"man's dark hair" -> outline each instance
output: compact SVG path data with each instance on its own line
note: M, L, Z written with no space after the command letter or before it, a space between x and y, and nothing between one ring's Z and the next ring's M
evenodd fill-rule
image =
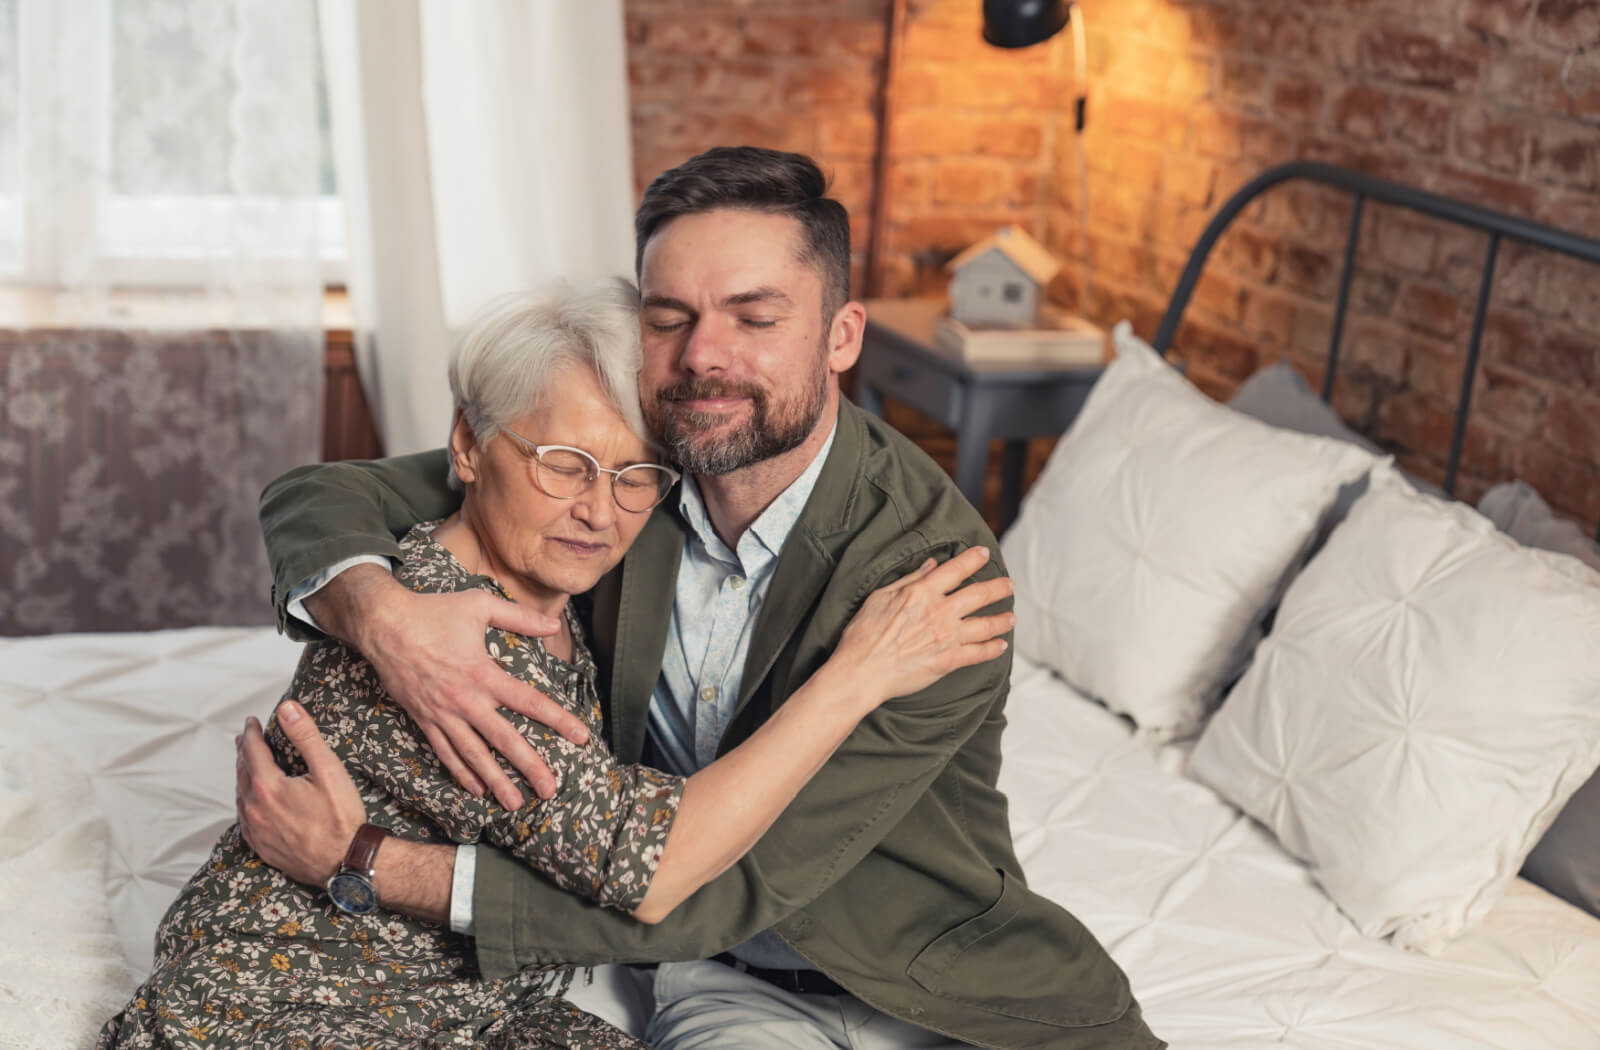
M750 147L717 147L700 154L655 178L645 191L635 218L637 276L647 242L663 225L675 218L724 208L741 209L785 215L797 220L803 231L802 263L817 266L823 281L823 319L825 324L850 297L851 251L849 217L844 205L827 196L828 181L814 160L802 154Z

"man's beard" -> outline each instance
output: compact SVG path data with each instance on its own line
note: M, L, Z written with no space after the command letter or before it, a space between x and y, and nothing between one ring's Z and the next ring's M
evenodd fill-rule
M796 399L775 403L766 391L755 385L692 377L661 390L644 406L647 425L663 444L670 458L688 473L711 476L722 475L777 456L798 447L814 431L826 402L826 369L818 369L816 381ZM727 419L723 413L692 411L679 406L682 401L719 397L745 398L752 405L749 421L725 437L715 437L712 432Z

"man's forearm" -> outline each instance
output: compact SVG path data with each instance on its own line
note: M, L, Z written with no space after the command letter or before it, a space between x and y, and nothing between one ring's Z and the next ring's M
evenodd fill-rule
M315 618L318 628L331 636L361 649L357 630L384 607L376 596L386 589L403 586L396 581L390 571L376 564L360 564L340 573L314 594L304 599L307 610Z
M449 921L456 846L412 842L390 836L385 839L377 855L374 881L382 907L421 919L444 923Z

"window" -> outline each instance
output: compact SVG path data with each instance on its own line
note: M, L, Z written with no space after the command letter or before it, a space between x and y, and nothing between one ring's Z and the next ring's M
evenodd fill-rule
M1024 295L1024 288L1021 282L1009 281L1005 283L1003 290L1003 298L1006 303L1018 303L1022 302Z
M314 0L269 4L246 0L0 0L0 276L32 284L73 284L88 280L122 285L204 281L219 260L243 257L263 266L321 258L324 280L340 280L344 255L342 216L333 167Z

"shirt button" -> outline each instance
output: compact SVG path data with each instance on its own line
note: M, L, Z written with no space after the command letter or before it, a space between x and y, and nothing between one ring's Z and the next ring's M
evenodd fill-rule
M705 685L699 691L699 696L702 701L709 703L715 701L718 691L715 686Z
M730 586L735 590L742 590L746 583L746 578L742 576L731 576L729 579Z

